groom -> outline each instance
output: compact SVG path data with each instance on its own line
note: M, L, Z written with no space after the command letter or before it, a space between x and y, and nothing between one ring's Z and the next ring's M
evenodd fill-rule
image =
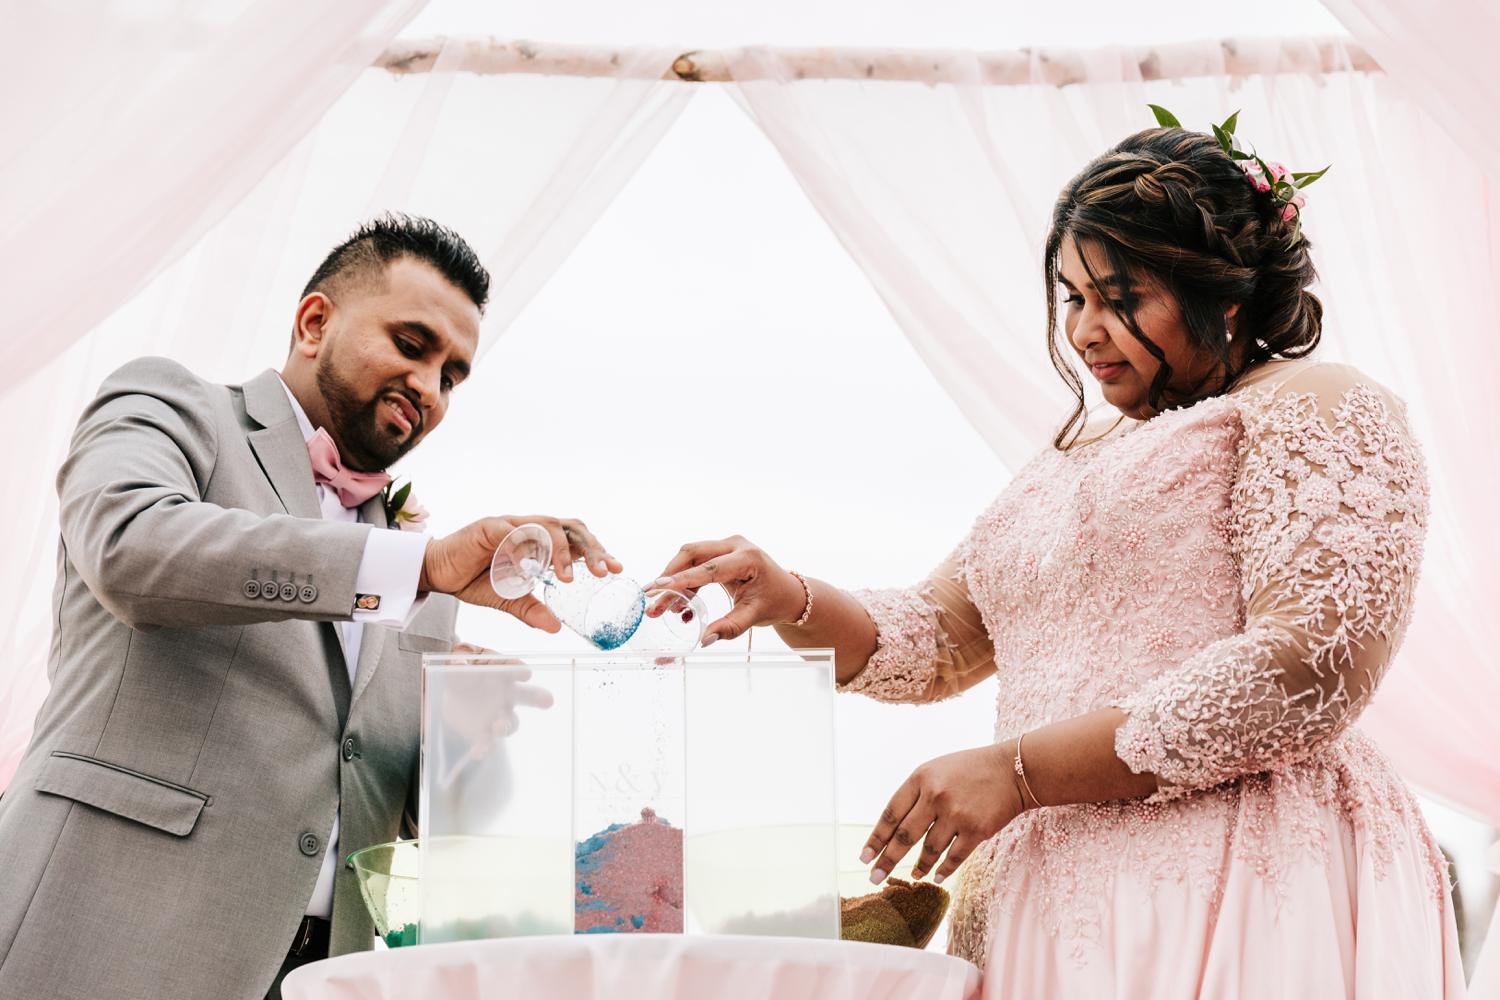
M138 359L111 375L83 415L58 478L61 529L48 695L21 767L0 802L0 999L251 1000L277 994L286 971L319 957L371 947L373 930L344 857L361 847L394 839L415 817L421 652L450 650L457 599L498 608L549 632L559 624L536 600L502 601L488 585L488 562L501 539L517 522L541 523L553 536L559 574L579 557L598 573L620 568L580 522L541 517L486 518L440 540L391 528L383 471L438 426L473 360L490 278L467 243L432 221L397 216L375 220L331 252L308 283L295 314L291 351L282 372L267 371L241 386L210 385L169 360Z

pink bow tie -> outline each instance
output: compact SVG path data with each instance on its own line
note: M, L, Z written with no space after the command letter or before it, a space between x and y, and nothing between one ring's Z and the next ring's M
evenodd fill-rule
M364 473L345 469L341 463L337 447L326 430L320 428L306 441L316 484L329 486L337 492L340 502L346 508L357 507L377 494L392 480L386 473Z

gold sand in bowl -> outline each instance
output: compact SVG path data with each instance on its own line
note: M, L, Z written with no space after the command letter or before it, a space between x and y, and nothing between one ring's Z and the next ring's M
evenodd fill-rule
M929 943L946 913L950 899L947 891L929 882L911 882L891 877L881 891L858 897L841 897L841 938L845 940L923 948Z

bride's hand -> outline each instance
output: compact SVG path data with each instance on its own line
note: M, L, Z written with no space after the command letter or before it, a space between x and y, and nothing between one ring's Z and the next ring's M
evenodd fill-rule
M999 744L949 754L920 765L893 796L864 848L860 862L873 865L870 880L879 885L918 841L924 842L912 875L917 880L936 867L934 883L941 883L978 847L1025 810L1024 800L1012 767L1013 744Z
M726 589L735 605L729 614L707 625L702 647L719 640L735 638L754 626L797 622L806 606L806 594L800 581L780 566L766 553L740 535L720 540L695 542L683 546L650 589L668 589L691 595L710 583L718 583Z

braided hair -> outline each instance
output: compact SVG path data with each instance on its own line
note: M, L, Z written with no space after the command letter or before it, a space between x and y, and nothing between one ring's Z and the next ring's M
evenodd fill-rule
M1154 128L1135 133L1090 163L1062 189L1054 210L1044 251L1049 351L1054 366L1076 398L1076 409L1053 441L1058 450L1068 447L1082 429L1086 412L1082 380L1058 345L1057 300L1061 246L1066 236L1094 245L1121 279L1148 277L1169 291L1177 301L1192 348L1215 357L1225 374L1215 388L1202 384L1183 394L1168 388L1174 375L1161 349L1144 335L1131 309L1117 311L1126 328L1161 365L1148 390L1148 403L1158 411L1226 391L1245 370L1273 357L1300 358L1310 353L1321 339L1322 303L1307 289L1317 277L1306 238L1291 239L1293 228L1269 194L1257 190L1211 135L1179 128ZM1231 351L1224 310L1237 302L1246 348L1237 367ZM1084 253L1083 262L1092 282L1098 278Z

